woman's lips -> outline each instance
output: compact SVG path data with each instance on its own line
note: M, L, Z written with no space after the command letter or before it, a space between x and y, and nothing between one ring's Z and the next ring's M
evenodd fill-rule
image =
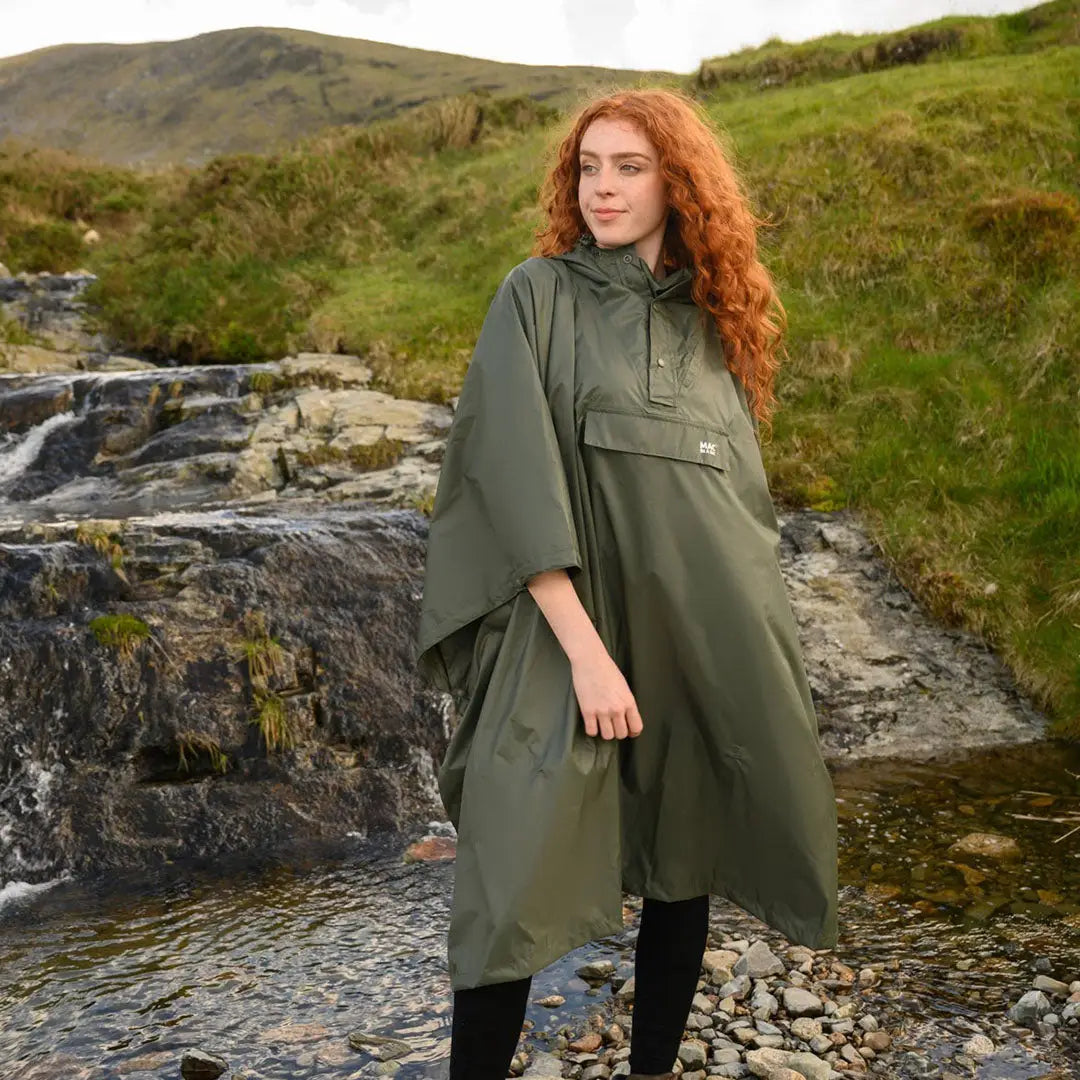
M612 210L599 210L594 211L594 215L600 219L606 221L618 216L622 213L622 211Z

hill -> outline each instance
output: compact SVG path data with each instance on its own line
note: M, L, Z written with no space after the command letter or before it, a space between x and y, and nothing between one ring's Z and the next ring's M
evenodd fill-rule
M213 32L170 43L61 45L0 60L0 139L10 135L33 144L84 153L113 164L201 163L226 152L271 152L327 126L369 123L438 99L478 89L501 95L524 95L560 106L583 90L638 77L642 73L600 68L511 64L291 29L248 28Z
M777 499L820 508L855 507L903 581L946 623L967 627L997 649L1035 701L1055 714L1058 732L1080 739L1080 97L1080 46L1045 38L1036 47L908 63L780 87L704 90L709 113L730 142L761 213L774 222L762 238L789 314L788 359L778 378L779 411L763 457ZM532 98L484 99L471 95L426 105L366 129L340 128L268 156L238 154L154 177L35 151L12 151L0 161L0 258L15 270L87 265L101 275L93 294L105 330L144 355L203 361L272 359L298 347L365 353L378 389L440 402L457 392L488 302L500 278L529 252L545 153L560 130ZM1077 4L1056 2L1027 12L1031 26L1047 15L1076 17ZM78 229L89 223L103 234L99 247L81 248Z

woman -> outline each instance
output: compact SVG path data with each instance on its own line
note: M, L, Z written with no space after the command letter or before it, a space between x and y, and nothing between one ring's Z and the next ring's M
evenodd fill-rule
M756 252L756 221L715 135L691 99L667 90L643 90L604 96L584 106L560 146L542 194L547 221L535 253L505 276L485 320L455 411L431 518L419 636L419 670L435 686L457 694L462 713L439 772L440 793L459 835L448 953L454 1000L451 1079L502 1077L516 1046L532 974L585 941L622 930L622 890L643 896L630 1065L633 1076L665 1076L673 1064L705 947L709 893L729 898L802 945L831 948L836 942L836 809L791 610L777 560L779 532L760 456L757 424L768 417L783 311Z

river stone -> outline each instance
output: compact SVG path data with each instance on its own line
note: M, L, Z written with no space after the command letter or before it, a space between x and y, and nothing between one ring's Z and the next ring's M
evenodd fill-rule
M745 998L751 987L751 982L749 976L745 974L740 974L731 979L720 987L718 992L721 999L732 997L741 1000Z
M797 987L785 987L783 991L783 1004L786 1011L794 1017L809 1016L820 1016L824 1010L824 1005L821 999L814 993Z
M869 1047L876 1052L880 1052L888 1049L891 1044L891 1037L887 1032L880 1030L875 1030L866 1034L863 1039L863 1045Z
M751 946L736 960L732 967L732 974L736 976L744 973L755 979L783 973L786 969L783 963L771 950L765 942L756 939Z
M710 982L717 985L723 984L731 980L733 973L733 966L739 958L739 954L727 949L711 950L704 953L702 961L702 967L707 974Z
M822 1029L820 1021L809 1017L803 1016L793 1020L790 1025L790 1030L793 1035L800 1039L808 1041L814 1037L821 1034Z
M550 1053L538 1051L522 1076L533 1078L562 1078L562 1060Z
M1066 983L1056 980L1045 975L1037 975L1033 982L1034 989L1064 997L1069 995L1069 987Z
M224 1059L197 1049L185 1051L181 1057L180 1070L183 1080L216 1080L228 1069L228 1062Z
M783 1035L779 1034L767 1034L763 1033L755 1036L752 1041L755 1048L779 1048L783 1046L785 1040Z
M684 1071L703 1068L707 1063L708 1048L698 1040L691 1040L679 1044L678 1057L685 1067Z
M568 1049L577 1054L593 1054L602 1046L602 1036L597 1032L590 1032L570 1042Z
M365 1051L374 1055L379 1061L386 1061L413 1053L411 1045L403 1040L371 1033L366 1033L358 1030L348 1033L348 1043L353 1049Z
M1038 990L1033 990L1025 993L1018 1002L1007 1010L1008 1017L1015 1023L1030 1027L1052 1008L1047 996Z
M602 960L585 963L576 969L576 974L581 978L587 981L605 981L615 974L616 969L614 963L609 960Z
M777 1012L779 1008L779 1003L776 997L767 991L759 991L754 993L749 1003L751 1015L760 1020L766 1020Z
M1016 858L1022 854L1016 839L998 834L979 832L971 832L950 845L949 852L955 854L974 855L995 858Z
M995 1046L992 1040L988 1037L982 1034L976 1034L969 1039L964 1045L963 1049L965 1053L975 1058L986 1056L994 1052Z
M833 1071L830 1065L813 1054L805 1052L783 1050L776 1048L747 1050L746 1063L754 1075L770 1079L773 1075L774 1070L781 1068L792 1069L802 1074L808 1080L828 1080Z

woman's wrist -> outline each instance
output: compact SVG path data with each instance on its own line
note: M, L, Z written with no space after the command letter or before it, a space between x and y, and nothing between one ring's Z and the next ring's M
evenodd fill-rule
M606 651L602 641L565 570L559 569L540 573L527 581L527 587L547 620L572 665L588 662Z

